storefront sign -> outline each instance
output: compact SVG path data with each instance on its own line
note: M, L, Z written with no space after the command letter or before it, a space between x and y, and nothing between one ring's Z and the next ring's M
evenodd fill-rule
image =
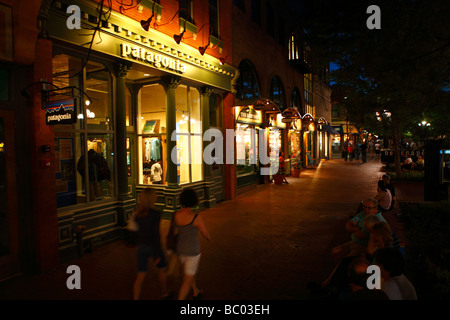
M262 119L261 115L261 111L257 111L252 108L248 107L245 107L239 112L237 120L246 123L253 123L251 124L261 123L261 119Z
M76 107L75 99L70 99L66 100L52 101L46 104L45 108L46 112L46 125L65 124L71 124L76 122L77 118L75 112Z
M142 47L136 46L132 46L126 43L121 43L121 56L131 58L137 59L148 63L157 68L164 68L173 70L181 73L185 73L186 67L184 63L177 59L177 60L171 58L160 54L154 53Z

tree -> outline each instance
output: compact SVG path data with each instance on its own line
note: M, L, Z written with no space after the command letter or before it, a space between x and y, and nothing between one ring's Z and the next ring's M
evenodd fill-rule
M299 27L319 61L326 62L334 61L341 67L331 75L336 85L348 88L349 92L344 102L351 121L364 126L373 126L376 112L382 113L387 109L391 115L386 121L379 123L392 135L396 157L396 171L400 171L399 143L402 134L418 124L418 119L425 115L437 123L431 123L433 130L441 130L429 134L448 134L442 123L449 120L448 112L442 113L449 104L450 34L450 20L447 15L450 10L450 2L445 0L388 0L376 1L376 5L380 8L381 29L369 29L366 24L371 15L366 12L367 8L374 3L370 1L318 0L304 2L302 18Z

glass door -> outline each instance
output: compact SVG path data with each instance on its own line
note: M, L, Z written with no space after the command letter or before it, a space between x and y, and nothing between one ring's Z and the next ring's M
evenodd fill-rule
M17 212L17 195L15 159L14 138L14 115L12 111L4 111L0 110L0 203L2 204L0 207L0 280L5 279L19 273L20 269L18 254L18 235Z

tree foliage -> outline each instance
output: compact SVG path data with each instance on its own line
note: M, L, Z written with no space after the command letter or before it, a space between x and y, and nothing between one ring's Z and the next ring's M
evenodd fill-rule
M445 0L395 0L369 1L319 0L303 3L303 16L299 26L304 34L306 40L317 55L319 63L334 61L340 68L332 73L332 80L337 86L344 87L348 93L344 102L351 121L364 126L372 126L375 112L390 111L392 116L385 129L402 133L409 130L425 117L429 118L434 130L434 134L449 134L448 125L441 125L450 120L449 113L444 111L449 105L448 92L450 84L449 79L450 57L450 2ZM371 14L366 12L368 7L375 3L381 10L381 29L369 29L366 23Z

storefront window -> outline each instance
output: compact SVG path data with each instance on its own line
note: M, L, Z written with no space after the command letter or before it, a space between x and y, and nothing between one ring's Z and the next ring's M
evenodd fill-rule
M100 63L89 61L83 69L82 59L64 54L56 54L53 58L53 83L60 88L74 87L73 91L67 90L56 91L52 99L57 100L67 97L67 92L73 92L76 103L77 121L71 124L54 125L55 133L55 141L54 146L55 154L57 200L58 208L65 207L81 203L91 202L114 197L114 141L112 128L111 85L111 77L106 68ZM85 96L84 92L88 93L89 99ZM83 72L86 76L83 82ZM85 104L88 99L90 104Z
M237 123L236 138L236 152L237 176L252 173L256 173L258 169L258 158L259 160L258 151L258 134L256 129L254 125L239 123Z
M109 73L102 64L94 62L89 62L86 67L86 92L91 99L89 105L86 106L86 114L88 129L97 130L109 130L113 127L111 103L110 98L111 90L111 78Z
M290 148L291 153L290 156L293 157L298 157L300 153L301 146L300 145L300 132L297 130L291 130L290 135L290 144L291 150Z
M177 153L178 183L182 184L199 181L203 179L203 152L202 127L200 101L200 95L197 89L183 85L179 85L176 90L176 127Z
M279 155L282 150L282 143L281 132L279 129L275 128L270 128L269 131L269 143L270 161L271 167L273 163L279 162Z
M165 180L167 164L167 155L166 116L166 95L163 86L158 84L151 84L143 87L140 91L138 97L138 109L137 113L138 133L138 164L139 168L138 183L143 184L166 184Z

